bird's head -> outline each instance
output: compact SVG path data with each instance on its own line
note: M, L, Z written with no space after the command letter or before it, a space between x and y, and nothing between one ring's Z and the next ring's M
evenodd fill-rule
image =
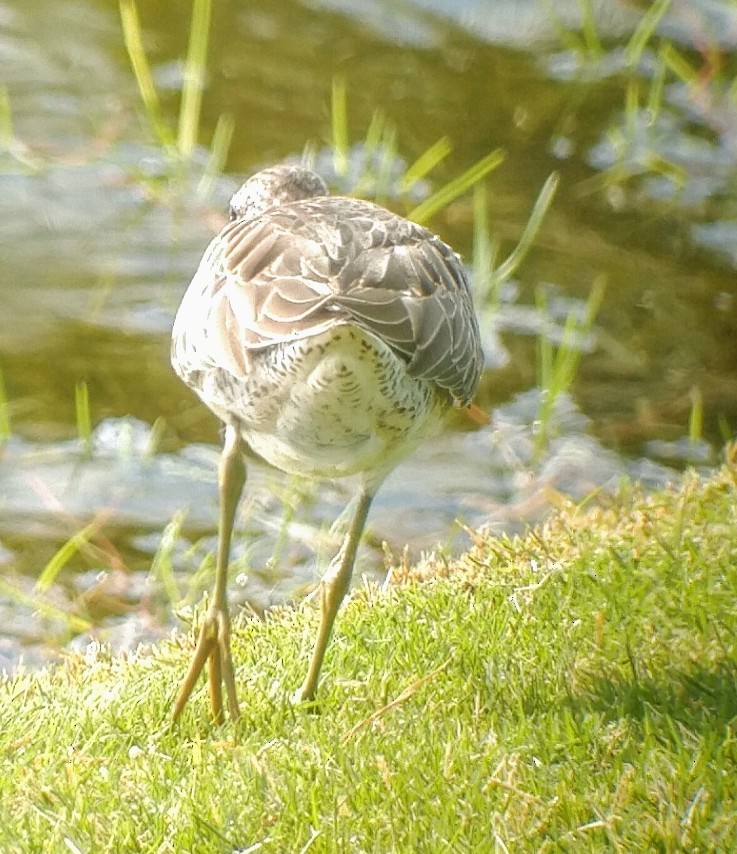
M230 199L230 220L251 219L272 207L299 200L328 195L328 188L320 176L308 169L299 165L289 164L281 164L259 171L248 179Z

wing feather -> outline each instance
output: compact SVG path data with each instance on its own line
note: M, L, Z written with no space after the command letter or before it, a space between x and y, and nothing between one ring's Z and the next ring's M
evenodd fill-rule
M270 209L253 219L232 221L213 241L181 305L190 300L190 314L197 313L203 328L199 356L237 373L247 370L250 351L315 334L344 319L381 339L406 362L409 374L434 381L463 404L472 399L482 366L479 332L466 275L459 257L433 233L378 206L358 200L336 197L296 201Z

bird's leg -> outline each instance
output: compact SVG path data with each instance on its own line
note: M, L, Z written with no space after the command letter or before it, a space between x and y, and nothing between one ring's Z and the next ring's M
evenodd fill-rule
M338 609L349 587L357 551L364 528L374 493L363 490L359 496L350 526L340 550L331 563L321 582L321 609L320 622L315 646L306 677L302 685L295 694L293 699L296 703L313 700L316 693L320 670Z
M246 479L246 470L243 458L243 445L236 427L228 424L225 431L224 446L219 466L219 481L220 507L215 586L212 602L201 626L194 655L175 702L172 713L174 721L179 717L191 694L206 662L208 662L210 698L215 721L220 724L223 719L222 686L225 685L228 706L231 718L236 721L239 714L230 644L230 623L227 598L227 574L232 533L237 505Z

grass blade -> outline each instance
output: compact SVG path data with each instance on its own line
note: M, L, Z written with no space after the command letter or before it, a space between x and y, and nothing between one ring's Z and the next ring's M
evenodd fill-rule
M666 67L682 82L688 85L691 85L698 81L698 72L684 56L671 43L665 43L659 50L658 57L662 64Z
M180 154L184 159L189 159L197 146L203 93L205 85L206 69L212 6L212 0L194 0L192 12L188 50L185 66L181 105L179 116L177 147Z
M46 592L56 580L59 574L72 558L90 542L100 528L100 520L96 519L77 532L59 548L52 558L48 561L36 582L34 589L40 592Z
M204 172L198 184L197 193L202 197L209 195L215 180L224 170L235 127L235 120L232 114L226 113L219 116L211 142L208 158Z
M502 281L509 279L517 270L533 243L541 226L559 184L559 174L555 172L548 177L539 194L521 237L517 245L507 258L495 271L495 276Z
M503 280L495 275L497 245L491 238L489 233L487 195L486 187L482 182L474 186L474 219L472 270L472 293L478 313L483 317L493 312L493 308L497 301L499 288Z
M186 516L183 511L177 511L163 530L160 543L152 561L149 577L157 582L165 594L168 602L173 607L179 604L181 600L181 594L175 576L173 562L174 551L182 530Z
M592 6L591 0L578 0L582 18L581 25L581 29L586 49L590 56L601 56L603 53L602 45L597 31L595 18Z
M120 12L124 41L150 128L161 144L169 148L173 143L173 137L163 117L160 103L144 47L141 27L135 0L120 0Z
M689 443L695 444L701 441L703 437L703 400L701 392L698 386L694 386L690 392L691 404L691 408L689 420Z
M0 578L0 593L6 598L19 603L28 605L37 613L49 619L55 619L67 625L70 631L77 632L83 632L88 630L94 625L90 621L69 613L38 596L31 595Z
M92 425L89 402L89 393L87 384L84 380L80 380L75 387L75 407L77 428L82 447L82 455L89 458L92 454Z
M401 191L406 194L417 182L423 178L444 159L452 152L452 146L448 137L442 137L427 149L406 169L401 182Z
M11 428L8 402L2 369L0 366L0 446L8 441L11 434Z
M501 164L504 158L504 154L499 148L488 154L459 176L449 182L427 199L414 208L408 215L409 219L421 224L425 224L438 212L464 193Z
M347 89L344 77L337 76L333 78L332 87L331 110L331 125L334 166L335 171L337 175L343 177L347 174L349 143L347 108Z
M625 54L628 64L635 65L640 61L643 52L655 29L670 5L671 0L656 0L643 16L625 49Z
M539 385L542 391L542 401L539 413L535 446L535 455L539 457L550 436L550 421L557 399L569 389L575 378L582 352L577 340L589 333L601 306L605 291L605 279L601 275L594 282L586 304L583 318L579 321L574 314L570 314L566 320L559 346L555 348L547 334L541 335L539 339L540 369ZM543 316L547 316L547 304L544 294L541 290L538 295L538 306Z
M7 87L3 85L0 88L0 147L10 150L14 141L14 135L12 110L9 92Z

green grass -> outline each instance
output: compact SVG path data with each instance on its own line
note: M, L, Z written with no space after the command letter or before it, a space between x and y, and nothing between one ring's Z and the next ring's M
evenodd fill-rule
M536 431L535 451L538 458L547 446L551 436L551 424L556 403L561 395L569 391L576 377L582 355L584 339L590 334L604 296L605 288L605 279L601 277L594 281L583 311L583 316L579 318L575 313L569 314L564 325L560 342L557 347L544 331L538 338L538 385L541 390L541 402L535 427ZM542 317L548 317L548 306L544 290L539 288L537 294L537 303Z
M93 433L89 397L89 390L86 380L78 380L75 387L75 409L77 429L82 456L87 459L91 458L93 449L92 434Z
M737 833L737 467L704 481L690 475L681 489L642 496L630 486L607 507L566 508L533 533L511 540L475 533L473 549L453 564L427 559L384 591L369 587L355 594L341 614L325 666L320 714L292 707L286 699L303 674L318 619L312 605L274 610L265 621L238 621L233 645L244 717L238 726L211 727L204 689L193 698L178 728L167 724L167 712L191 651L192 638L182 638L122 659L97 648L48 672L23 673L0 684L0 851L378 851L659 851L730 850Z
M579 0L581 28L566 27L548 0L547 13L555 28L560 45L577 58L585 79L599 65L601 72L621 81L622 91L621 113L610 126L605 138L612 149L612 163L596 175L579 183L579 192L584 195L623 185L636 186L642 179L657 178L669 182L674 197L678 198L699 172L698 160L689 152L689 138L714 141L716 147L729 123L724 116L733 114L737 89L734 67L710 32L716 21L695 7L690 45L677 45L664 38L658 27L673 5L671 0L654 0L650 3L631 3L641 7L642 14L623 48L624 61L615 75L605 69L614 56L604 46L607 38L597 32L592 0ZM710 10L718 15L719 2ZM667 120L677 119L676 130Z
M8 402L2 366L0 364L0 448L8 441L11 435L11 425Z
M392 181L392 169L401 158L398 150L396 129L386 118L382 110L377 109L360 144L367 156L361 172L350 189L350 195L369 198L376 203L386 203ZM480 186L482 181L504 161L504 153L498 148L483 156L465 171L451 179L406 213L409 219L424 225L458 198ZM349 170L352 146L350 142L348 91L347 83L342 76L336 76L332 83L330 116L331 120L330 138L333 157L333 168L337 177L345 178ZM441 137L428 147L398 177L396 183L401 195L408 197L414 186L426 177L449 156L453 148L448 137ZM317 150L315 144L308 144L303 153L303 164L313 169ZM548 204L539 214L541 221Z
M172 168L172 177L180 179L184 177L196 151L201 133L201 115L207 68L209 36L213 0L193 0L188 44L179 112L175 128L164 113L144 45L144 36L140 21L136 0L119 0L119 6L123 40L136 82L143 110L144 121L152 137L168 157ZM223 170L235 126L234 116L226 113L220 116L214 129L205 164L197 185L197 193L203 197L208 194L217 175Z

